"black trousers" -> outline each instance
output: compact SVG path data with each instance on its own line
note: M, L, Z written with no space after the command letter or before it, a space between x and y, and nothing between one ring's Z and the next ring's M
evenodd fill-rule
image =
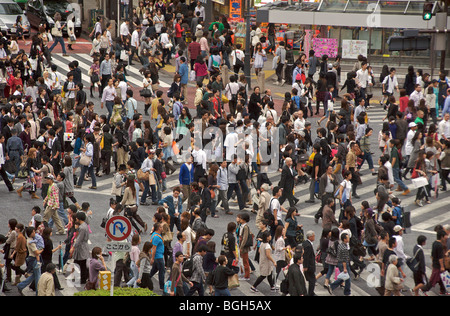
M10 191L14 191L14 189L7 175L3 166L1 166L0 171L0 175L2 178L4 182L9 190Z
M86 284L87 281L89 277L89 272L87 266L87 260L74 260L74 263L78 265L80 268L80 284Z
M279 199L279 201L280 205L284 205L283 204L286 199L289 201L290 207L293 207L298 201L298 200L293 194L293 190L291 189L284 189L282 195Z
M305 279L308 281L308 296L314 296L315 293L314 293L316 282L315 273L308 270L304 272Z

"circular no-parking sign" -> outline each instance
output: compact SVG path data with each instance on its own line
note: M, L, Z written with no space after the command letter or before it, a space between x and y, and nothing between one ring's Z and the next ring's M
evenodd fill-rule
M122 241L127 239L130 235L132 231L132 227L131 223L126 217L122 216L112 216L107 222L105 228L107 236L112 240L117 241Z

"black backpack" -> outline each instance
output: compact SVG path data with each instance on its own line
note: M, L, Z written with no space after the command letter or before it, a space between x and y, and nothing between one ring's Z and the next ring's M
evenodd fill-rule
M245 169L241 167L238 172L236 176L236 180L241 181L245 181L247 178Z
M272 210L271 206L273 198L270 200L269 209L264 212L263 214L263 218L267 221L267 225L269 226L273 226L274 222L275 222L275 218L272 212Z
M182 273L183 273L185 277L189 278L192 277L194 268L193 259L195 256L195 255L187 259L183 264L183 268Z

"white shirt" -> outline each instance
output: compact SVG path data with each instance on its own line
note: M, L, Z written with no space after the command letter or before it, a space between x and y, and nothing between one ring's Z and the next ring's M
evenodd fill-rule
M366 88L370 77L367 68L365 71L362 69L361 69L357 71L356 75L356 80L359 86L363 88Z
M161 13L161 16L155 15L154 19L155 29L157 33L161 33L161 30L164 24L164 17Z
M390 76L386 76L383 82L384 88L385 86L385 91L390 92L388 93L393 93L395 88L399 86L398 85L397 76L392 77L389 75Z
M405 146L405 151L406 155L411 155L413 148L412 140L415 134L416 133L412 130L409 130L407 134L407 138Z
M0 166L4 165L5 163L5 159L3 149L3 143L0 143Z
M123 36L128 36L130 34L128 24L127 26L126 22L123 22L120 27L120 35Z
M131 46L138 48L140 46L139 41L139 33L136 29L135 31L133 31L131 39Z
M243 51L238 49L235 49L231 54L232 61L232 65L235 66L236 62L236 58L242 61L245 57L245 55Z
M238 135L236 132L232 132L226 136L225 140L224 145L226 148L226 157L227 161L232 161L232 156L236 153L236 149L234 146L238 141Z
M202 6L200 6L200 8L197 6L196 5L194 12L194 16L198 16L195 14L198 12L200 12L200 16L199 17L203 18L204 21L205 19L205 8Z
M278 122L278 118L276 110L270 109L268 110L267 111L265 116L266 118L270 116L273 117L274 121L274 122Z
M388 172L389 182L390 184L394 184L394 180L393 173L392 164L388 161L383 165L387 168Z
M200 149L201 150L195 151L197 150L192 151L192 156L194 157L194 161L198 164L202 165L203 170L207 170L207 159L206 152Z
M273 215L274 210L277 210L277 221L281 221L282 219L282 215L281 206L278 199L276 198L272 198L270 203L269 207Z
M448 139L450 139L450 120L446 121L447 120L443 120L438 124L439 138L440 139L445 138L442 136L446 135L444 136Z
M121 99L126 101L127 97L126 93L128 88L128 84L124 81L121 81L118 85L119 89L120 87L121 95Z
M352 188L352 183L350 181L344 180L343 180L340 185L343 187L346 192L345 193L345 194L348 200L351 196ZM344 195L344 192L341 194Z
M397 247L395 249L394 247L394 252L395 252L398 258L403 258L401 259L406 260L406 255L404 252L404 244L402 236L398 235L397 235L392 236L396 239L397 243Z
M302 131L305 127L306 120L303 118L297 118L294 122L294 131L298 133L298 132Z
M421 99L424 99L424 96L422 92L423 91L419 92L416 90L415 90L411 93L410 98L410 100L413 100L416 108L418 107Z

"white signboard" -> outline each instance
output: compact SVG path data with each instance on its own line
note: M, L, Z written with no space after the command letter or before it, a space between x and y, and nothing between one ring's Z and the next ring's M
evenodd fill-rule
M343 40L342 43L342 57L346 59L355 59L360 55L367 56L368 44L369 43L365 40Z
M106 245L105 249L106 251L115 252L127 252L131 251L131 243L117 242L107 242Z

